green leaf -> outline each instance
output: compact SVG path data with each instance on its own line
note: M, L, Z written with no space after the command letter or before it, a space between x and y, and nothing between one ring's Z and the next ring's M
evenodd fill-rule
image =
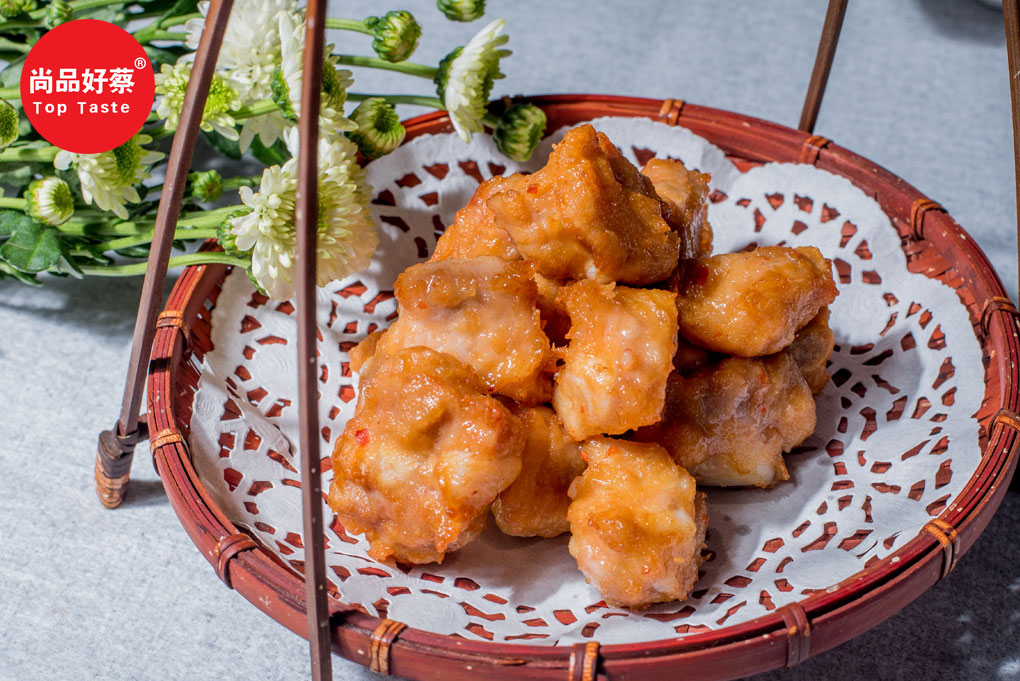
M16 269L26 273L35 273L44 271L56 265L62 256L62 247L58 231L29 219L28 222L20 222L11 236L0 248L0 256Z
M148 258L149 250L147 246L131 246L115 250L115 253L128 258L137 258L144 259Z
M227 139L215 132L209 132L203 131L203 135L208 142L218 151L233 160L240 160L241 154L238 142Z
M46 173L46 166L42 164L31 163L16 167L15 169L9 171L5 170L3 174L2 183L13 188L12 195L21 195L28 184L32 182L38 175Z
M160 21L181 15L193 13L198 11L198 0L177 0L162 17Z
M11 209L4 209L0 211L0 238L10 237L20 228L30 228L24 225L31 225L34 221L23 212Z
M150 0L143 3L146 11L153 12L169 12L177 5L181 3L176 0ZM190 3L192 9L188 9L182 12L177 12L180 14L197 11L197 1L192 0ZM167 16L174 16L177 14L171 15Z
M188 49L176 46L172 47L155 47L147 44L144 49L149 59L155 73L159 73L162 63L174 65L182 55L191 52Z
M34 129L31 125L23 111L19 112L18 135L18 139L25 139L29 136L35 133Z
M117 4L100 7L79 12L75 12L74 19L79 19L86 18L106 21L112 23L122 22L125 18L123 10L128 3Z
M0 280L5 276L9 276L23 283L31 286L38 287L42 285L35 277L34 275L24 273L17 270L1 260L0 261Z
M23 55L18 58L8 63L7 67L0 71L0 86L7 87L14 87L20 85L20 75L27 55Z
M282 140L277 140L272 146L267 147L261 143L258 134L253 139L250 149L251 154L258 160L267 166L282 165L290 158L290 154Z

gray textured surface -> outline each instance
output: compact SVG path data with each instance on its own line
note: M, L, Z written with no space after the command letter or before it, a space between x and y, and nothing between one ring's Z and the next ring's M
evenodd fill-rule
M40 291L0 283L0 512L4 555L0 562L0 680L69 679L307 679L306 644L224 587L185 535L141 447L136 458L130 498L117 512L104 511L93 494L92 469L96 434L116 418L140 280L53 281ZM970 0L852 0L817 131L892 170L947 207L987 253L1016 298L1015 219L1006 60L1000 14ZM506 16L514 54L497 93L600 92L683 99L796 125L825 5L822 0L769 2L553 3L490 1L490 16ZM1020 679L1020 494L1010 492L999 514L950 578L874 630L799 667L754 677L760 681L824 679ZM406 2L426 27L420 61L431 61L481 26L448 24L426 1ZM360 79L357 90L411 91L406 81L373 72ZM381 10L373 3L334 3L334 14L356 17ZM335 679L379 678L337 657ZM364 36L337 34L345 52L367 49Z

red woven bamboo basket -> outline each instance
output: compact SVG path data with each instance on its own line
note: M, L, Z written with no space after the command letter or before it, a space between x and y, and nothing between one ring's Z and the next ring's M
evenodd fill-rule
M595 642L557 647L480 642L423 631L347 608L332 598L328 601L333 652L378 671L410 678L451 680L500 677L527 679L662 679L666 673L701 679L731 679L800 662L856 636L895 613L948 574L981 533L1003 498L1017 461L1020 337L1016 323L1017 313L989 262L971 238L942 208L896 176L827 139L745 116L670 99L664 101L599 95L554 95L527 98L545 110L551 130L605 115L643 117L685 127L723 149L741 170L766 162L803 162L845 177L878 202L899 233L908 269L953 287L966 309L984 356L984 397L978 414L982 460L958 497L898 551L823 592L814 594L757 619L718 630L659 641L601 646ZM226 584L293 632L307 637L304 582L236 526L212 500L192 466L187 441L199 374L194 368L211 348L210 321L228 267L212 265L187 268L174 287L157 325L148 378L148 424L155 465L180 522ZM436 112L406 121L407 138L453 130L445 112Z

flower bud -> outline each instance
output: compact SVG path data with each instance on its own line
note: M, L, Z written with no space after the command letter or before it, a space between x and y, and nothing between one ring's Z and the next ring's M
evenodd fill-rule
M349 117L359 126L357 130L347 133L348 137L357 145L360 152L367 160L388 154L401 144L406 134L405 127L401 124L394 107L383 98L370 98L363 101Z
M410 57L416 49L421 32L421 28L411 13L404 10L394 10L388 12L382 17L369 17L365 19L365 24L372 30L375 37L372 44L373 48L379 57L386 61L395 63L403 61Z
M209 203L217 201L224 191L222 176L215 169L203 172L193 172L189 174L188 179L191 184L192 192L192 197L199 202Z
M31 11L35 9L37 5L36 0L0 0L0 17L9 18L18 16Z
M270 85L271 93L271 99L280 109L281 114L287 119L296 121L297 117L296 113L291 102L289 85L283 73L282 68L278 66L273 72Z
M238 210L232 212L222 220L220 224L217 228L217 241L223 249L224 253L233 257L250 257L252 250L241 251L236 244L236 235L232 232L233 222L236 218L247 215L249 211L245 210Z
M463 22L471 22L483 16L485 11L485 0L437 0L437 7L449 20Z
M5 148L17 140L18 136L19 117L16 108L5 100L0 99L0 149Z
M48 225L55 226L67 221L74 214L74 198L68 184L64 181L54 176L50 176L34 181L29 184L24 196L26 203L25 211L29 216L42 223Z
M46 13L44 18L44 22L47 27L52 29L71 20L73 15L72 7L64 0L52 0L46 7Z
M528 160L537 147L543 137L546 125L546 117L543 111L536 106L529 104L514 104L508 108L500 119L493 133L494 140L498 149L505 155L514 160L522 162Z

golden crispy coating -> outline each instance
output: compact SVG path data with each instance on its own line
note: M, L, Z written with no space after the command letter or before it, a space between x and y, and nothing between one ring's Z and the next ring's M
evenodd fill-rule
M671 209L667 218L681 236L681 259L687 259L708 256L712 251L712 231L707 225L707 213L710 175L687 169L681 161L653 158L642 168L642 173L651 180L658 195Z
M686 599L697 579L707 520L704 494L695 492L695 480L660 447L600 437L585 441L583 451L589 466L570 488L571 503L568 512L571 535L569 549L587 580L599 590L609 605L642 608L653 603Z
M588 124L570 131L554 149L545 167L522 180L520 186L500 189L486 203L495 216L495 223L509 233L524 258L535 262L538 272L551 279L593 279L601 283L620 282L643 285L665 280L677 265L681 240L663 217L664 206L650 184L608 139Z
M524 179L520 174L507 177L493 177L481 184L467 205L456 213L453 224L448 226L437 242L435 251L430 260L435 261L456 258L460 259L491 255L510 261L520 259L520 255L516 246L507 231L495 225L492 211L487 207L486 202L494 193L503 189L520 186Z
M563 354L564 364L557 375L553 403L571 437L578 441L600 434L617 434L659 421L664 403L666 384L677 345L677 313L674 294L662 290L629 288L585 280L563 287L558 298L570 315L569 343Z
M836 297L837 291L828 261L814 247L762 247L749 252L723 254L697 260L686 268L678 300L681 333L690 341L709 350L736 356L753 357L776 353L790 344L796 333Z
M334 476L327 501L347 530L364 534L370 543L369 555L376 559L415 563L441 562L446 552L461 548L479 535L494 498L520 474L523 439L520 422L497 400L482 394L483 387L471 369L450 356L422 347L406 349L386 358L376 358L373 373L361 386L356 411L335 446L332 458Z
M711 255L713 248L713 231L710 223L706 220L702 226L699 235L699 257L707 257Z
M488 390L530 404L549 401L552 393L551 375L555 367L555 359L548 339L542 331L540 314L536 306L537 294L530 263L505 261L489 256L463 260L455 259L421 263L405 270L397 279L394 289L400 308L399 316L378 344L376 352L388 354L405 347L426 346L454 356L474 369Z
M787 351L797 363L813 394L819 393L828 382L827 364L834 350L834 336L828 324L830 310L826 307L803 328L798 333Z
M371 333L364 339L349 351L350 367L355 373L361 373L366 363L375 355L378 342L387 331L384 329L377 329Z
M767 487L788 478L782 454L798 445L814 431L816 417L814 399L796 364L787 352L761 359L727 358L716 365L703 368L688 377L671 376L662 421L654 426L639 429L634 435L635 440L658 443L695 477L699 485L718 486L752 486Z
M521 421L526 437L522 458L522 468L519 477L501 493L491 509L498 527L507 535L553 537L569 530L566 514L570 499L567 493L572 481L584 471L585 463L581 455L581 445L566 434L561 421L552 409L545 406L516 408L512 411Z

